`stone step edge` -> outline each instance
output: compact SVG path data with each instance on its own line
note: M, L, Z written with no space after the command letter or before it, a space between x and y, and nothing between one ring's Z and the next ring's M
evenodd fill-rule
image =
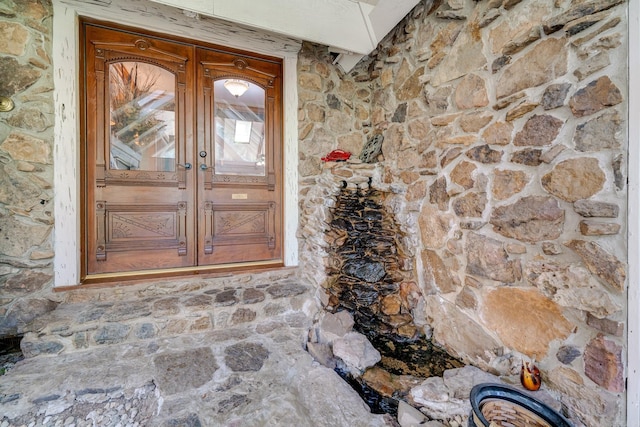
M227 335L233 331L241 330L245 331L242 335L247 337L253 333L263 334L282 327L309 329L313 321L301 310L290 310L269 318L262 318L230 325L226 324L215 327L212 323L206 324L201 321L202 317L185 322L181 330L158 329L150 322L138 321L125 324L121 323L110 324L73 332L42 334L31 332L26 333L21 342L21 349L25 358L44 356L53 356L65 353L89 350L104 346L127 344L132 344L160 339L172 339L183 335L206 334L217 335L216 339L225 340Z

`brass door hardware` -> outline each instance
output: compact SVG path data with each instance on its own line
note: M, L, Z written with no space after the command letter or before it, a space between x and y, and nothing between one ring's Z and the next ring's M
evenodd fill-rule
M7 112L13 110L13 109L15 105L13 101L8 97L2 96L0 96L0 112Z

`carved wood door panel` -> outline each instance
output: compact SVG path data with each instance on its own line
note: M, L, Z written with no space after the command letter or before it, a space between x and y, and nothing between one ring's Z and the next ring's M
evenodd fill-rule
M223 53L191 44L128 31L118 30L83 21L85 75L82 83L85 96L83 171L83 276L85 282L121 275L162 274L165 270L198 271L212 267L233 266L281 259L281 177L276 166L280 158L281 66L279 62L233 53ZM230 95L234 83L247 93Z
M282 80L281 63L213 50L198 49L198 76L198 145L199 155L198 198L203 207L198 215L199 243L199 263L206 264L237 262L249 262L280 259L282 254L281 223L281 198L282 178L280 133Z

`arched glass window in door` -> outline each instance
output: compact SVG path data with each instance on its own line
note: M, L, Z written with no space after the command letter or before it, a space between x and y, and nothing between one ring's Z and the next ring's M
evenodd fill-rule
M160 67L142 62L117 62L109 65L109 96L110 118L109 169L167 172L175 170L176 115L175 92L176 82L175 75Z
M263 88L249 81L236 79L221 79L214 82L215 115L215 175L224 175L265 176L265 92Z

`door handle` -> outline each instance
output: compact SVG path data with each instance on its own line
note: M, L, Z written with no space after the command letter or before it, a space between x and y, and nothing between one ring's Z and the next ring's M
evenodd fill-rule
M209 190L213 189L212 188L213 174L213 167L207 166L207 164L203 163L201 163L199 167L200 170L204 172L204 189Z
M181 189L185 189L186 187L186 178L187 176L186 171L191 169L192 168L192 164L191 163L187 163L183 164L178 163L177 166L182 168L184 169L179 170L178 173L178 188Z

